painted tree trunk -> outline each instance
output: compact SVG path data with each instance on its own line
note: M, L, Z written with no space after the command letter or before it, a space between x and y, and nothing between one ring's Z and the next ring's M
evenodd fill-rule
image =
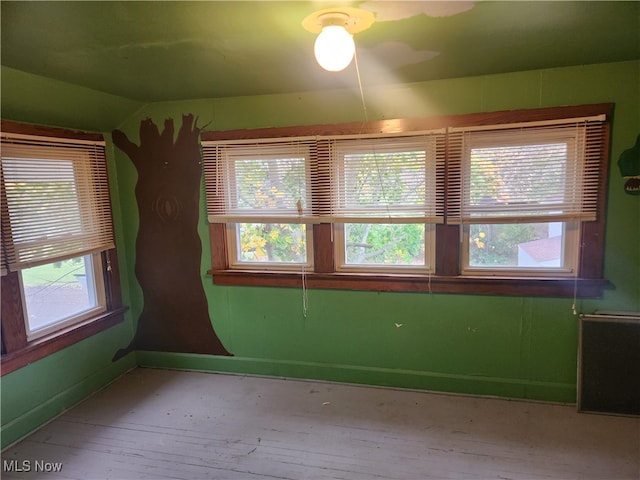
M117 352L114 360L133 350L140 350L229 355L214 331L209 314L200 271L202 246L197 230L201 179L201 160L199 144L199 130L193 115L183 115L181 127L174 143L174 125L172 119L166 119L162 134L150 119L142 120L140 127L140 145L133 144L122 131L113 131L113 143L127 154L135 166L138 176L135 192L139 213L139 230L137 235L135 273L143 292L144 304L135 335L129 346Z

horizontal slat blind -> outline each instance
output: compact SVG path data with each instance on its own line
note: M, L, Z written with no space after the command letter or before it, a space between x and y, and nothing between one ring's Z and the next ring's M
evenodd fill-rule
M208 220L212 223L241 222L282 223L298 223L312 221L313 214L310 179L313 175L317 157L313 154L314 142L303 138L280 140L259 140L232 142L202 142Z
M603 118L572 119L563 123L554 122L548 125L537 123L531 127L520 123L517 128L507 128L500 126L469 129L451 129L448 135L448 180L447 223L502 223L558 221L591 221L596 219L600 164L604 134Z
M273 223L362 222L408 223L417 222L442 222L444 217L444 181L445 131L423 132L410 135L362 135L310 137L229 141L202 141L208 220L212 223L241 222Z
M6 253L4 269L16 270L102 251L114 247L113 233L104 146L104 142L91 142L7 134L3 134L1 147L3 204L2 215L3 248Z
M325 152L330 158L326 161L332 166L330 221L350 223L441 223L444 217L444 164L445 142L444 132L407 136L397 136L372 138L334 139L328 141L329 148Z

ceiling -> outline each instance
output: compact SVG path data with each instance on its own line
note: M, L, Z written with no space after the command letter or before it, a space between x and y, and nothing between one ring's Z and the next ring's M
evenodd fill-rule
M316 10L343 5L369 10L377 16L371 28L355 35L359 71L363 87L587 64L640 59L640 2L594 1L501 1L407 2L385 1L347 2L254 1L92 1L1 1L1 62L3 66L144 102L285 93L358 86L355 63L340 73L322 71L313 58L314 35L302 28L302 19Z

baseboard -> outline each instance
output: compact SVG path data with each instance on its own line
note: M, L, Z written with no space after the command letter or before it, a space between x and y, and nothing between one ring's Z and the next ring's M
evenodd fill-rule
M327 381L451 393L565 403L576 403L576 385L574 384L468 375L461 375L433 372L319 363L242 357L228 357L194 354L136 351L138 366L224 373L228 373Z
M58 393L36 407L3 425L0 430L1 444L1 449L4 450L53 420L74 406L83 401L96 392L104 388L129 370L136 367L136 354L132 353L118 361L111 364L63 391Z

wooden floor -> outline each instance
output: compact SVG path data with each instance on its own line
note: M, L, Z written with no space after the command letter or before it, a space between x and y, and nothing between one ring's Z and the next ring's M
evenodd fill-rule
M485 399L327 383L147 369L135 370L3 453L3 479L25 478L68 479L346 479L640 479L640 419L576 413L575 407L494 399ZM15 465L28 465L30 472L15 472ZM35 472L44 469L53 470L61 463L61 472Z

